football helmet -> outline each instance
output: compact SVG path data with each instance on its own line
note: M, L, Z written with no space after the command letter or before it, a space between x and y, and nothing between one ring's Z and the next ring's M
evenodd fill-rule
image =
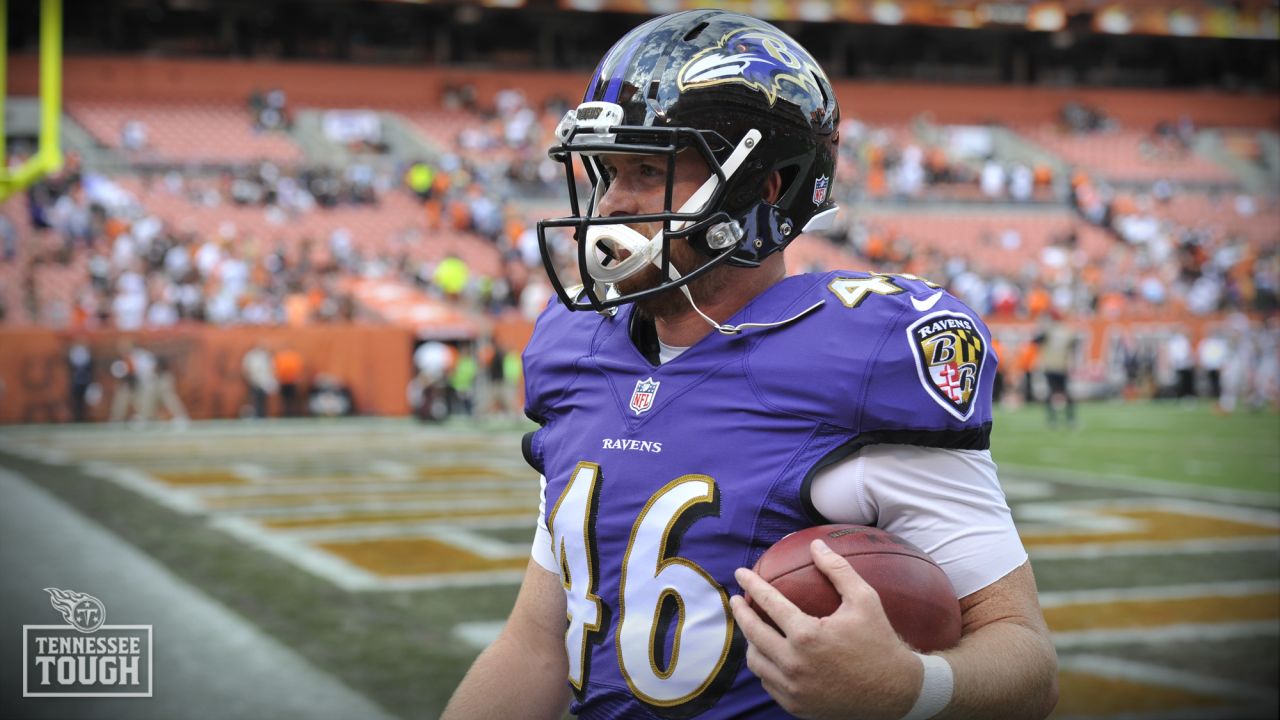
M571 310L606 310L684 285L722 263L752 268L803 232L828 228L837 212L830 188L837 157L839 107L828 78L809 53L792 38L765 21L721 10L693 10L654 18L631 31L610 49L594 72L581 103L560 121L549 156L565 166L572 215L540 221L537 226L541 256L557 295ZM665 204L661 211L644 214L600 216L596 211L610 180L598 157L612 152L667 156ZM672 207L676 154L685 150L700 153L710 171L708 178L681 207ZM550 228L573 228L582 293L571 295L560 277L547 233ZM671 263L671 241L685 237L707 260L682 276ZM663 281L656 287L623 294L614 285L651 264L659 267ZM577 156L590 182L590 193L580 202L574 160ZM764 198L765 186L774 173L781 174L781 191L773 203ZM663 229L648 238L627 225L660 222Z

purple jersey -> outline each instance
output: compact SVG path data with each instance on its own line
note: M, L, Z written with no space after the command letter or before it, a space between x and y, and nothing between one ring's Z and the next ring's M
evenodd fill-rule
M575 713L584 718L790 717L771 699L745 664L745 643L729 612L728 597L741 592L732 575L736 567L750 567L769 546L791 531L825 522L808 503L807 486L815 471L875 442L971 449L987 449L991 422L990 386L996 363L987 330L975 313L951 296L915 278L851 272L790 277L764 292L728 321L732 324L785 320L822 299L823 307L786 326L729 336L712 333L674 360L656 367L638 350L629 333L632 305L611 317L567 311L556 302L542 315L526 352L527 413L543 426L525 442L529 461L546 476L546 517L568 602L566 642Z

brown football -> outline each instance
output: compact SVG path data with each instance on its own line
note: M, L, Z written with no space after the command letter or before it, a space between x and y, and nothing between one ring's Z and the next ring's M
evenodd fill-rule
M823 572L813 564L810 548L811 541L821 538L836 553L846 558L859 575L877 591L890 623L902 638L917 651L930 652L952 648L959 642L961 634L960 608L952 585L944 572L926 553L900 537L874 527L835 524L808 528L786 536L769 548L752 568L804 612L817 617L829 616L840 606L841 598ZM752 607L768 620L767 615L752 602Z

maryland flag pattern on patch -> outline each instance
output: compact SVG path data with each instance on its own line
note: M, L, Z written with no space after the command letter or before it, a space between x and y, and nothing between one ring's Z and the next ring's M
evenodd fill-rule
M913 354L916 359L919 378L926 391L945 409L957 419L968 420L974 408L983 366L987 356L986 343L975 321L966 315L949 311L941 311L923 317L908 327L907 332Z

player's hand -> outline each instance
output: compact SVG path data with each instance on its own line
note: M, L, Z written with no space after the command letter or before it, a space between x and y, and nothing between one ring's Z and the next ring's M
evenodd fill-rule
M829 550L820 539L810 545L815 564L829 578L843 599L836 613L822 619L807 615L757 574L742 567L734 574L740 585L782 630L782 634L769 625L739 595L731 598L732 613L748 641L747 664L770 694L786 711L804 718L857 718L898 720L912 708L921 685L923 672L919 661L891 627L876 591L858 575L844 558Z

